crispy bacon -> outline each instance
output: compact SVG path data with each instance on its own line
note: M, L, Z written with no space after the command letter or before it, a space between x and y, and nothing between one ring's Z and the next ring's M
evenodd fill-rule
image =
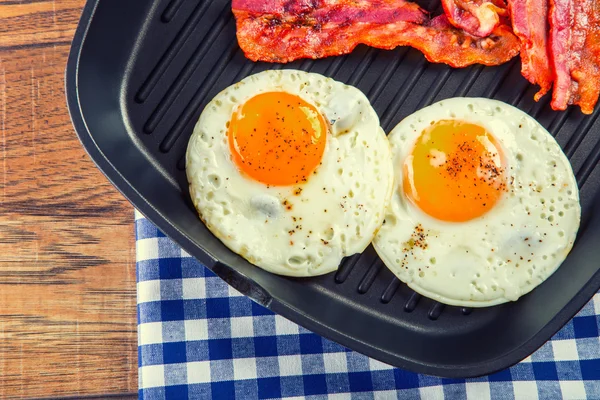
M509 0L509 7L513 30L521 41L521 48L522 74L530 83L539 85L540 89L533 98L537 101L550 90L554 78L548 55L548 25L547 21L548 11L548 0Z
M442 0L444 11L449 20L452 25L463 30L472 35L479 37L488 37L492 32L501 23L500 16L506 16L506 5L503 0Z
M383 49L392 49L398 46L411 46L420 50L430 62L444 62L454 67L462 67L477 63L488 65L499 65L514 57L519 52L519 42L506 25L500 25L486 38L476 38L452 26L444 15L429 21L426 12L414 3L398 0L374 0L370 1L348 0L277 0L270 2L259 0L232 0L232 8L236 18L238 43L248 58L255 61L279 62L283 63L302 58L319 58L350 53L359 43Z
M600 94L600 3L595 0L550 0L550 56L552 65L555 71L555 81L551 106L556 110L564 110L568 105L573 104L579 105L583 113L591 114Z

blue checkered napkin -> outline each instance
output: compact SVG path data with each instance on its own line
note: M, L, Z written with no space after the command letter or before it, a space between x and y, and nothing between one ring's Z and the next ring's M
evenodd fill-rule
M139 394L141 399L235 399L323 398L338 399L527 399L600 399L600 293L584 307L578 315L538 351L516 366L484 378L464 380L443 379L420 375L394 368L342 347L292 323L244 297L183 251L140 215L136 214L139 344Z

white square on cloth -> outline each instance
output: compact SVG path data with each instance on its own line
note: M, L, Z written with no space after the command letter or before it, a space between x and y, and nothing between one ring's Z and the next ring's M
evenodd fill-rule
M253 321L253 316L247 316L245 317L233 317L230 319L231 327L231 337L233 338L250 337L254 336Z
M285 355L283 356L279 356L279 367L281 376L287 376L302 375L302 359L300 355Z
M200 319L196 320L184 320L185 337L186 341L202 340L206 340L208 337L208 321L205 319Z
M466 386L466 395L467 399L480 400L487 400L491 398L491 395L489 382L467 382L465 386Z
M159 255L158 237L152 237L150 238L140 239L136 241L136 258L137 262L158 259Z
M345 352L339 352L335 353L327 353L323 354L323 359L324 363L325 373L329 374L334 373L343 373L348 371L347 358Z
M436 386L422 387L419 388L419 391L421 399L434 400L444 400L444 395L443 386L437 385Z
M144 388L160 387L165 385L164 365L152 365L150 366L144 366L139 369L140 379L142 383Z
M567 339L565 340L554 340L551 342L552 344L554 359L557 361L569 361L578 360L579 358L576 341L573 339Z
M253 356L248 358L241 358L233 359L234 380L257 379L257 373L256 360Z
M187 362L187 370L188 384L207 383L211 381L210 361L199 361L195 362Z
M538 392L537 385L535 381L512 381L513 387L515 400L538 400Z
M148 281L142 281L137 283L137 299L138 303L143 303L156 301L160 301L161 297L160 280L152 280Z
M138 345L145 345L161 343L163 342L163 335L162 322L152 322L150 323L143 323L138 326Z
M197 299L202 299L206 297L206 285L205 278L186 278L182 280L182 296L184 300Z
M586 399L587 395L583 381L560 381L560 386L563 400L577 400Z

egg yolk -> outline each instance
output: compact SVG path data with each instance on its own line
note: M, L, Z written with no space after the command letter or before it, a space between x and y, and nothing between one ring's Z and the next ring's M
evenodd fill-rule
M504 157L501 148L495 138L481 126L466 122L451 120L441 120L424 130L404 164L404 182L403 189L406 196L423 211L436 219L452 222L461 222L470 220L481 216L493 208L506 189Z
M320 164L326 143L327 127L324 119L314 106L295 95L284 92L268 92L254 96L248 100L235 111L229 124L228 133L229 145L233 160L240 170L252 178L267 185L285 186L307 181L308 177Z

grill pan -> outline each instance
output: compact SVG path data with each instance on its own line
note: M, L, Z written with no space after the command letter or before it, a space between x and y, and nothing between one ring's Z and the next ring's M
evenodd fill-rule
M553 112L549 106L549 95L536 104L532 99L536 89L521 78L519 58L499 67L472 66L461 70L428 63L420 53L406 47L387 52L360 46L351 55L315 60L303 60L286 65L248 62L235 39L235 25L229 0L138 0L130 3L119 0L88 0L75 36L66 71L66 90L71 117L82 144L103 173L141 211L166 234L232 286L264 306L329 339L391 365L421 373L458 378L484 375L509 367L531 354L554 334L593 296L600 286L600 104L592 116L585 116L573 107L564 112ZM188 193L183 158L190 134L205 104L221 90L247 76L264 69L292 68L316 72L360 88L369 98L387 132L405 116L436 101L455 96L486 97L502 100L531 114L554 135L571 162L580 188L583 217L576 244L563 265L542 285L516 302L478 310L447 306L416 294L392 275L370 247L362 254L345 259L337 272L310 279L296 279L273 275L253 266L229 250L205 228L197 216ZM440 3L420 4L435 13Z

